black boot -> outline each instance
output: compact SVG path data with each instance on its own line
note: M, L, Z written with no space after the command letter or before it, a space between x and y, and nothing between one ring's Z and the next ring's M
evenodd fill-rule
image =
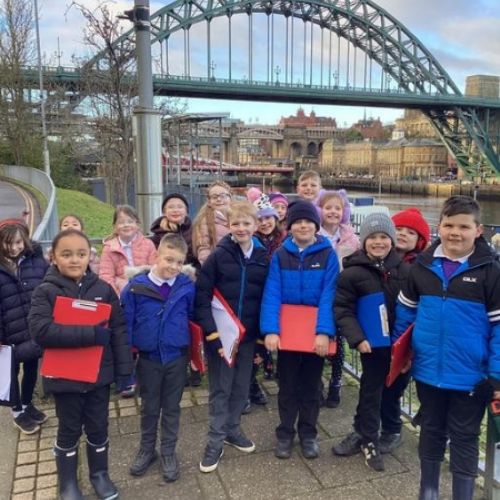
M87 441L87 455L89 470L89 479L98 497L102 500L111 500L118 497L118 490L111 480L108 473L108 440L103 445L95 445Z
M439 483L441 462L434 461L423 459L422 458L420 463L421 471L419 500L439 500Z
M59 495L61 500L83 500L82 494L78 486L77 472L78 464L78 444L72 448L64 449L55 446L54 451L56 462L59 485Z
M327 397L326 399L325 406L328 408L335 408L339 406L340 402L340 397L341 387L340 385L336 385L330 384Z
M457 473L453 473L452 478L452 500L472 500L473 498L475 482L475 477L471 476L466 476L462 474Z

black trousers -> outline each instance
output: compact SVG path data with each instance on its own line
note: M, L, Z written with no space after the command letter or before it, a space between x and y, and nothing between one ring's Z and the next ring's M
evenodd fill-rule
M480 427L485 409L485 403L472 393L462 391L442 389L417 381L416 383L418 397L420 401L421 425L419 444L419 456L421 460L438 461L443 461L447 439L450 439L450 468L451 472L473 477L477 476Z
M141 400L141 448L148 451L153 450L156 446L158 422L161 418L160 450L162 455L170 455L174 452L178 437L180 413L180 402L185 384L186 377L187 353L164 365L158 362L152 361L139 355L136 372L140 390Z
M88 441L96 445L104 444L108 438L108 411L110 391L109 385L99 387L86 393L54 393L56 412L58 420L58 427L56 444L60 448L66 449L74 447L78 442L82 434L82 429L85 431Z
M28 406L31 403L37 379L38 369L38 358L32 360L23 362L15 362L14 368L15 372L15 376L12 382L13 386L12 391L15 404L12 409L14 411L22 411L22 405ZM19 376L21 365L22 363L23 373L21 383L19 383Z
M381 409L381 421L382 433L389 434L397 434L401 433L402 426L401 411L401 399L405 390L409 383L411 376L409 371L407 373L399 375L390 387L384 387L382 394Z
M280 423L276 429L276 435L278 439L293 439L295 434L295 423L298 417L297 431L300 439L316 438L317 434L316 426L319 413L319 388L324 362L324 358L312 353L302 353L286 351L278 351L278 367L279 383L278 402Z
M361 354L360 357L363 371L360 381L359 398L354 421L354 429L361 435L364 444L371 442L378 444L378 438L380 423L380 417L382 393L384 388L386 376L389 370L390 362L390 348L373 348L371 353Z

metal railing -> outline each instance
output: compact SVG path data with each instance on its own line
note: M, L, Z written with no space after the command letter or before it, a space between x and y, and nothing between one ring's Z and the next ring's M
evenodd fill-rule
M56 196L56 191L52 179L41 170L30 167L7 165L0 165L0 175L8 180L17 181L31 186L37 190L45 197L47 204L46 208L41 220L32 236L33 240L51 240L58 233L58 222Z

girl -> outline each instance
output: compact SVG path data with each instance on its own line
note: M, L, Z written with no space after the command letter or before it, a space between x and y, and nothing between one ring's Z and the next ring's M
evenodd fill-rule
M129 376L132 370L132 361L124 317L117 297L112 287L88 269L90 257L90 242L84 234L74 229L69 229L58 233L53 242L53 263L43 282L33 294L33 303L29 316L29 326L35 341L45 348L78 348L99 345L104 347L97 383L93 384L56 378L44 378L44 389L54 395L58 425L56 442L54 450L59 482L60 499L83 499L77 483L78 444L83 428L87 437L87 455L90 481L100 499L112 499L118 497L118 491L108 476L108 409L111 384L116 376ZM53 310L57 295L112 304L112 310L108 326L61 326L53 323Z
M110 284L119 296L128 281L126 272L130 272L132 267L150 266L154 264L157 253L153 242L145 237L141 232L139 218L135 209L127 205L118 205L115 210L113 218L114 234L104 241L99 273L99 278ZM123 398L133 397L135 393L135 377L131 376L128 380L123 378L117 379L116 389Z
M18 427L24 434L30 434L38 431L41 424L47 420L47 416L33 405L32 399L37 379L38 365L38 360L41 354L39 346L31 339L27 317L30 308L32 292L42 281L48 267L43 255L41 247L29 239L28 229L22 220L10 219L0 222L0 344L12 345L14 349L14 368L16 376L12 381L14 398L12 412L14 425ZM18 376L22 367L22 381L19 387Z
M60 231L72 228L82 232L84 232L84 224L82 219L78 216L74 214L67 214L60 219L60 223L59 227ZM90 260L89 266L92 271L97 274L99 273L99 263L100 259L96 249L93 247L91 247L91 251Z
M279 192L270 192L269 195L269 199L272 206L278 213L278 219L279 225L282 231L286 231L286 218L288 207L288 201L287 197L283 194Z
M330 241L338 256L340 269L342 269L342 262L343 258L355 252L360 246L358 237L355 235L354 230L348 221L350 216L348 214L346 218L346 207L349 207L349 203L345 195L345 191L326 191L320 198L319 205L321 212L321 225L319 233L324 236ZM341 380L343 363L345 355L342 335L336 335L337 349L335 356L327 357L331 364L331 374L327 397L324 401L325 406L329 408L336 408L340 403ZM321 398L323 404L323 394L321 390Z
M193 248L194 254L201 266L204 263L208 256L215 248L217 244L225 235L229 233L229 226L227 218L227 213L231 200L231 189L229 185L222 181L216 181L209 186L207 195L208 199L207 203L201 207L196 218L193 223Z

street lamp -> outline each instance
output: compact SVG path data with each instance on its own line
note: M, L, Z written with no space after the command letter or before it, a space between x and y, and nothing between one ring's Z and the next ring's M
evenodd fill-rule
M337 71L335 71L332 73L334 85L334 88L337 88L338 86L338 80L339 76Z
M213 59L211 62L210 69L211 79L214 80L215 80L215 72L216 64Z
M276 75L276 85L279 85L279 74L281 73L281 69L279 65L277 65L274 71Z

